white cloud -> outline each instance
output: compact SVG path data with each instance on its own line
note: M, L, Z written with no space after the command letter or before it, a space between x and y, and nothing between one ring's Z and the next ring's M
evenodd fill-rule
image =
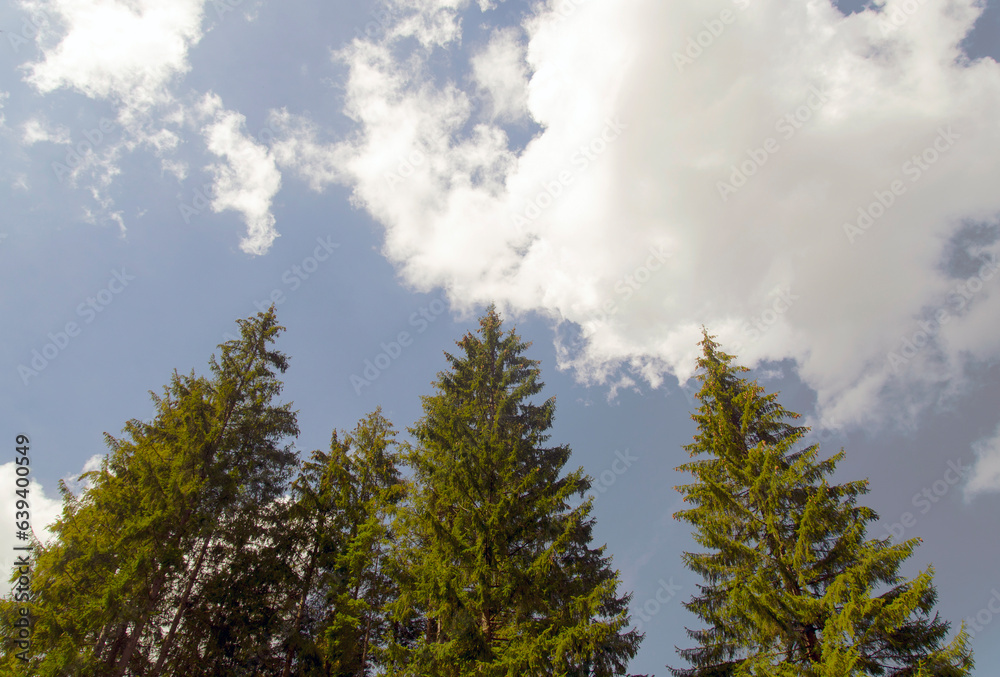
M964 269L951 271L943 264L951 244L970 220L994 222L1000 212L1000 67L989 58L968 64L957 47L983 8L973 0L925 5L890 31L874 8L845 17L827 1L780 3L778 0L664 3L658 0L590 0L588 3L550 2L525 23L528 112L542 129L523 150L513 149L497 120L476 113L476 95L495 98L496 82L486 92L469 92L434 76L428 51L398 37L434 24L438 42L462 38L458 12L469 3L421 3L427 8L423 23L404 13L379 41L357 42L336 55L349 66L345 112L358 123L351 139L322 144L315 123L291 116L286 137L274 146L280 164L296 170L316 189L332 182L350 185L355 202L385 225L385 253L416 288L445 287L460 307L496 299L503 307L535 311L584 326L586 341L564 364L585 380L619 380L622 368L656 386L669 371L684 379L692 373L702 323L747 364L792 358L801 377L817 391L821 415L847 423L885 419L912 421L924 407L962 390L963 367L1000 356L994 329L1000 316L1000 276L980 277L980 290L961 303L958 285L981 272L969 262L999 252L996 241L969 251ZM920 322L946 314L924 346L910 353L909 339L923 346ZM859 209L872 212L872 224L861 232ZM896 12L903 0L888 0L882 12ZM890 360L890 352L908 354L904 362ZM510 57L513 44L497 50Z
M439 46L445 46L458 40L461 35L461 24L457 14L468 5L468 0L389 0L388 5L390 15L394 17L389 33L389 39L416 38L424 49Z
M973 468L971 477L965 488L966 495L970 497L982 493L1000 491L1000 426L998 426L992 437L982 439L971 446L977 457L976 463Z
M186 162L164 158L161 163L163 173L167 173L171 174L179 181L184 181L188 175L188 166Z
M5 117L2 111L4 107L4 102L9 96L9 92L4 91L0 91L0 128L5 127Z
M524 46L518 38L517 31L510 29L496 31L492 36L486 48L472 58L473 77L478 87L490 97L493 117L503 120L518 120L527 112L527 66L524 60Z
M0 583L0 589L6 590L6 577L17 556L12 548L27 543L17 538L17 531L14 524L18 501L23 499L14 493L16 478L16 464L12 462L0 465L0 485L11 489L0 494L0 514L8 516L10 527L0 535L0 571L5 578ZM62 517L62 498L52 498L47 495L45 490L36 480L31 479L28 487L29 521L36 536L44 543L50 543L56 536L50 529L56 520ZM78 477L84 473L99 470L105 455L96 453L88 459L80 472L63 478L68 489L78 498L91 484L87 481L78 481Z
M73 0L24 0L19 4L29 15L43 18L44 31L39 31L35 39L42 53L36 61L24 64L25 80L43 95L62 89L74 90L94 100L107 100L118 108L114 131L84 154L84 162L62 172L58 177L75 185L86 172L97 207L83 206L83 220L93 223L115 222L124 234L125 222L109 193L120 171L118 164L124 152L145 146L161 157L177 148L180 138L165 126L183 122L183 109L176 102L171 86L190 69L187 52L201 40L205 0L100 0L92 3ZM34 119L25 125L28 143L42 140L63 142L68 133L55 136Z
M270 126L279 132L279 136L271 145L271 151L279 166L291 168L317 192L322 191L328 184L348 181L348 174L337 168L348 161L351 149L346 145L325 144L318 139L320 131L316 124L300 116L293 116L284 109L280 111L273 111L269 117Z
M41 61L27 65L27 80L44 94L64 87L74 89L92 98L112 100L133 108L145 108L171 99L168 86L175 77L189 70L187 50L201 39L204 0L102 0L94 2L80 2L76 0L40 0L22 3L29 11L44 11L66 30L55 45L46 45Z
M229 209L240 212L247 227L247 235L241 242L241 249L252 254L264 254L278 235L274 227L275 219L270 210L273 198L281 186L281 175L275 164L275 160L266 147L258 143L244 131L245 117L237 112L224 109L218 96L210 93L203 101L200 112L211 116L213 120L202 129L208 150L226 162L210 166L214 176L212 208L216 213Z
M4 576L0 582L0 590L9 591L7 581L8 573L17 556L12 548L25 545L29 542L18 539L15 518L18 509L17 502L23 498L15 493L17 476L16 471L17 466L13 461L0 465L0 486L4 487L4 491L0 492L0 515L5 516L6 524L0 536L0 575ZM50 498L40 484L35 479L30 479L27 496L29 517L30 524L36 536L43 542L49 542L54 535L46 528L62 515L62 502L57 498Z
M22 144L29 146L39 142L46 142L60 144L65 144L70 143L71 137L69 129L62 125L51 126L50 124L37 118L31 118L24 123L22 127Z
M107 456L106 454L94 454L85 462L83 468L79 473L64 477L63 480L71 492L78 497L90 488L91 482L87 479L81 480L77 478L86 473L96 471L101 469L101 464Z
M1000 358L993 328L1000 314L999 276L969 263L1000 253L997 241L969 250L961 267L942 265L968 222L995 222L1000 211L995 156L1000 149L1000 69L990 58L968 64L957 48L983 8L974 0L957 0L946 7L928 4L907 15L900 0L845 17L826 0L791 5L775 0L663 3L656 0L596 0L541 3L520 29L495 29L487 46L456 65L468 90L441 77L436 63L444 54L459 60L467 0L390 0L386 31L376 40L355 40L335 56L349 67L344 109L358 127L348 139L325 140L318 122L284 111L272 114L285 130L269 149L245 134L244 117L210 94L195 115L174 101L169 85L188 70L187 51L201 39L204 1L45 0L24 6L49 13L63 32L28 69L28 80L44 93L63 87L117 102L125 134L102 151L95 196L107 220L125 224L106 195L120 152L145 145L159 155L165 171L184 178L187 164L168 157L181 143L176 129L194 121L215 157L213 210L237 210L248 227L242 249L263 254L277 236L271 202L282 184L278 166L295 172L317 190L334 183L350 186L353 200L386 227L385 253L416 288L445 287L460 308L494 299L509 310L534 311L583 327L585 341L558 354L582 379L630 387L636 378L657 386L669 372L685 380L693 371L700 325L705 325L747 364L792 358L805 382L817 390L821 415L848 423L885 418L913 421L927 405L961 392L968 363ZM523 149L511 146L504 124L529 116L541 129ZM884 17L901 10L907 19L888 29ZM36 123L30 138L53 135Z

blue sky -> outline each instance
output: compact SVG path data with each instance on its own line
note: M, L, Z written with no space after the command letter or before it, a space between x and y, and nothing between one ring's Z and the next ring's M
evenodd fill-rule
M1000 660L1000 628L988 606L1000 583L996 530L1000 485L1000 314L998 154L1000 150L1000 9L993 3L888 0L883 6L761 0L674 2L647 0L300 2L172 0L34 0L0 7L0 275L4 322L0 328L0 405L11 458L16 433L31 436L36 526L58 514L58 480L73 481L129 418L152 415L147 390L159 390L174 370L204 372L215 346L274 295L291 364L284 394L300 410L300 451L327 447L331 428L348 429L379 404L401 432L421 415L419 399L486 304L495 301L541 361L546 396L558 398L553 441L568 444L595 481L597 540L606 542L647 634L632 671L662 674L696 620L679 605L696 589L679 556L694 545L685 526L673 522L684 445L695 431L688 416L700 325L707 325L790 409L801 412L829 453L846 448L841 479L871 478L869 504L883 516L871 534L924 538L906 573L934 564L943 617L987 619L974 638L981 676ZM6 463L0 481L13 487L13 464Z

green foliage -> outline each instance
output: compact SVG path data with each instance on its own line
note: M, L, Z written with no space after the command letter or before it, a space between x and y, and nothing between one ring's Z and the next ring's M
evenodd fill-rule
M370 675L378 663L390 629L384 608L395 595L394 582L386 575L384 563L394 539L389 518L402 496L403 485L399 475L394 428L378 409L358 423L352 434L332 435L330 454L315 450L293 486L294 500L288 530L295 535L292 547L299 555L295 568L299 573L294 586L298 607L286 650L285 675Z
M556 406L552 398L539 405L528 400L542 390L537 363L520 355L527 347L512 330L503 335L499 316L492 306L480 320L479 338L468 333L458 344L464 354L458 357L445 353L452 370L439 374L435 394L423 398L424 417L412 430L419 444L407 456L414 473L407 503L401 507L397 522L400 541L391 568L400 586L400 597L392 607L395 623L421 631L397 632L386 652L390 675L621 675L642 637L628 630L627 596L616 596L618 578L602 548L591 548L591 500L580 501L591 484L581 468L560 476L571 452L567 446L545 447Z
M411 429L414 444L398 443L392 424L376 408L349 433L333 431L329 452L315 451L300 466L288 440L299 432L291 404L276 404L288 359L271 347L281 331L272 310L240 322L241 338L223 343L206 376L174 374L156 401L153 422L127 421L121 439L106 435L109 452L78 496L61 483L63 509L50 544L34 542L32 660L24 665L10 636L5 639L0 675L43 677L270 675L309 677L558 675L580 677L623 675L643 636L629 628L628 601L603 547L592 547L590 480L581 469L566 471L571 449L548 444L556 402L531 400L543 389L537 361L522 356L527 347L490 306L476 334L467 334L423 401L423 418ZM671 671L685 677L960 677L973 664L965 632L948 641L949 625L932 612L936 599L930 568L908 581L897 574L918 541L868 540L865 529L876 513L858 504L868 482L830 483L841 453L823 461L815 445L799 448L805 429L738 366L705 334L697 435L688 447L693 483L679 488L689 506L675 516L691 524L704 553L685 553L685 563L705 580L687 606L706 626L688 633L697 646L679 651L691 667ZM0 621L11 627L22 604L0 599Z
M817 445L795 449L807 429L788 423L799 416L782 408L774 395L738 376L747 369L733 365L733 356L724 353L706 332L702 341L700 406L693 416L699 432L686 448L694 460L677 468L692 474L696 482L678 488L691 507L674 516L695 526L694 539L707 550L683 555L686 565L705 579L699 593L684 605L708 626L687 633L699 646L678 652L693 667L671 670L675 676L690 677L808 676L813 677L884 676L895 677L955 677L968 674L972 661L965 630L946 644L950 624L930 615L936 599L930 568L908 582L896 572L917 546L918 538L894 545L890 539L866 540L866 525L878 516L856 502L868 491L866 480L832 485L828 480L844 452L821 461Z
M289 364L284 354L269 348L281 331L271 310L251 320L240 321L242 338L222 344L219 358L211 361L214 419L203 475L205 479L196 512L201 527L186 556L185 579L169 590L165 600L171 629L157 647L158 659L154 674L235 674L274 670L278 664L276 634L280 631L285 599L282 588L287 568L280 542L285 527L287 508L280 500L296 464L296 455L284 440L299 434L295 415L290 404L274 405L283 387L275 372L283 373Z
M62 484L63 513L52 529L57 537L51 546L37 548L31 608L34 623L31 674L42 676L72 675L174 674L182 671L177 648L189 650L183 671L196 675L215 668L205 639L182 621L187 611L190 623L208 612L201 601L235 561L233 557L267 521L270 509L295 459L289 447L278 444L298 431L290 405L271 405L282 386L273 373L287 368L285 356L268 348L280 331L272 311L241 322L241 338L221 345L221 359L211 363L212 378L175 374L161 396L152 395L158 410L151 425L134 419L127 422L122 440L106 435L109 452L98 470L82 475L90 487L77 498ZM176 641L177 637L201 644L201 658Z

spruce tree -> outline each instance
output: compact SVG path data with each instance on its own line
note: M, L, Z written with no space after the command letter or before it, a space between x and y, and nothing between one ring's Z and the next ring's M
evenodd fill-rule
M37 676L89 675L115 677L131 674L226 674L209 634L196 632L197 618L228 612L216 597L209 609L199 602L227 576L231 588L247 550L274 527L274 506L296 458L284 439L297 434L296 417L288 405L273 404L282 387L274 372L288 368L285 356L269 347L281 330L272 310L241 322L241 338L222 344L220 361L212 360L210 377L175 374L161 396L153 395L158 410L152 423L128 420L121 439L105 435L110 450L99 470L84 474L90 486L77 498L62 484L63 514L53 527L54 543L37 549L32 603L34 656L26 671ZM230 600L234 605L258 604L262 598L254 588L243 588L244 598ZM254 643L245 636L239 645L249 647Z
M219 358L211 358L211 402L213 409L208 445L204 447L203 486L196 499L202 525L199 546L186 555L185 576L165 599L170 621L162 640L153 643L157 656L151 676L183 673L197 675L279 672L280 648L274 638L279 634L284 611L285 557L281 542L286 526L287 505L280 499L287 489L297 460L289 439L299 432L291 403L275 404L283 386L278 376L288 368L287 356L271 347L282 330L272 309L240 323L241 337L221 344Z
M293 486L294 505L290 514L289 532L295 534L290 547L299 553L294 568L299 573L291 589L295 595L295 612L289 636L282 675L330 675L363 677L374 673L390 631L385 608L395 595L393 583L385 573L385 563L392 545L389 517L402 495L394 430L379 408L359 422L352 433L333 431L329 453L314 451Z
M393 619L404 629L417 626L419 633L397 632L388 650L388 674L429 676L572 675L589 676L622 675L642 637L629 627L628 596L616 593L619 579L602 547L592 547L591 498L583 499L591 483L582 468L562 474L571 452L568 446L545 446L555 411L554 398L537 405L529 400L542 390L537 362L521 355L528 346L511 330L503 334L500 317L492 305L481 319L478 337L470 333L457 343L462 352L458 357L445 353L451 370L439 373L434 395L422 397L424 416L411 431L417 440L407 459L413 471L410 494L397 519L400 542L392 571L401 588Z
M919 543L916 538L899 543L866 538L866 525L879 517L857 501L869 491L867 480L834 484L828 481L844 451L821 461L817 444L796 448L808 429L790 423L799 416L785 409L756 383L739 376L745 371L705 333L701 342L699 408L692 415L698 430L693 442L685 447L693 459L677 469L694 475L694 482L677 488L691 507L674 516L694 526L694 538L706 551L684 554L684 563L706 581L685 606L707 626L687 633L698 646L677 651L692 667L670 670L676 677L814 676L956 677L967 674L973 663L964 629L948 643L949 625L932 612L936 599L931 566L910 581L897 572Z

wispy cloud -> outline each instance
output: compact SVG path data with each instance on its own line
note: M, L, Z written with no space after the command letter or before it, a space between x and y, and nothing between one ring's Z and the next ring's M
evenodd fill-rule
M241 213L247 228L247 234L241 243L241 249L252 254L264 254L278 235L274 227L276 219L271 212L271 202L281 186L281 176L268 149L245 132L245 117L237 112L224 109L218 95L210 94L204 98L200 112L212 119L202 130L209 151L225 161L209 167L214 175L212 209L217 212L229 209Z
M993 435L978 441L972 447L978 458L973 467L971 477L965 488L967 497L971 497L983 493L1000 491L1000 427L999 425Z
M204 37L205 6L211 6L219 16L233 10L227 3L208 3L204 0L179 0L175 2L128 2L124 0L84 3L69 0L33 0L20 3L28 14L48 17L45 32L39 31L35 39L41 50L40 58L23 66L25 80L43 95L62 89L75 91L92 99L111 102L117 109L114 138L107 138L99 152L87 154L85 162L66 168L59 178L70 177L75 184L85 171L90 179L89 188L98 208L83 207L84 221L116 221L123 232L126 224L111 195L123 156L139 149L151 151L160 159L164 171L180 179L187 177L187 162L174 156L185 132L200 116L187 105L190 96L178 96L175 89L191 69L189 52ZM262 253L276 236L273 219L262 202L270 202L274 179L260 163L260 149L243 142L233 128L236 119L223 115L204 131L208 152L226 159L227 164L212 166L220 193L212 207L218 211L232 208L242 213L249 231L241 246L255 253ZM62 142L64 138L45 128L38 120L29 120L25 128L27 142L47 141Z
M69 129L62 125L58 125L54 126L38 118L31 118L22 125L22 135L21 139L23 144L29 146L41 142L46 142L60 144L66 144L70 142L71 138Z

